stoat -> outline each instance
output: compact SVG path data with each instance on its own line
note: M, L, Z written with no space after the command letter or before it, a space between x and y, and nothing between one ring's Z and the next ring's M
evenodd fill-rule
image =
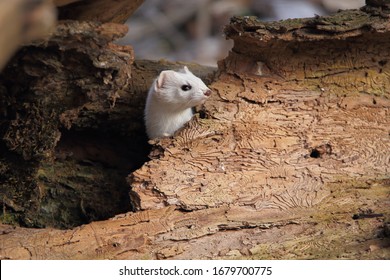
M170 70L162 71L153 83L148 93L144 114L147 136L151 139L173 135L179 129L192 118L193 114L192 108L205 102L212 92L203 82L200 78L196 77L185 65L184 68L178 72Z

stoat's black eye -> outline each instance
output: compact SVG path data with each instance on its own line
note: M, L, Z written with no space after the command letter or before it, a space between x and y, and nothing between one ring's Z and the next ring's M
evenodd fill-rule
M182 85L181 88L183 91L187 91L191 89L192 87L189 85Z

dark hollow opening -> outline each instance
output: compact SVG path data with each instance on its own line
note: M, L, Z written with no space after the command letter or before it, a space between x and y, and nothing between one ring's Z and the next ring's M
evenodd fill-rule
M67 228L76 226L96 220L105 220L118 214L136 210L136 205L140 203L133 200L135 196L131 194L131 188L125 179L129 174L142 166L148 159L149 147L143 135L139 136L135 135L130 138L111 131L106 133L90 130L78 131L72 130L70 131L62 131L61 139L55 148L55 161L43 167L44 171L38 180L44 181L47 194L42 201L39 212L45 222L45 226L49 225L61 228Z
M70 131L64 130L56 147L53 159L35 164L30 161L26 161L20 156L14 153L8 153L5 158L0 159L0 180L3 208L1 219L3 223L17 224L27 227L53 227L63 229L70 228L98 220L104 220L125 212L134 211L139 202L127 181L127 175L139 168L147 161L150 150L146 137L143 133L130 137L111 132L102 133L97 130ZM6 146L1 150L6 151ZM31 174L36 174L32 178Z
M140 167L147 161L150 150L143 125L142 113L145 93L140 93L127 86L118 99L114 93L122 89L122 84L129 76L117 74L120 69L125 70L128 65L120 60L113 66L99 68L93 62L95 53L90 54L79 51L76 47L67 51L55 46L47 47L25 47L18 52L0 75L0 200L3 206L0 215L0 222L30 227L41 227L70 228L94 221L107 219L117 214L135 210L139 204L137 195L132 191L127 179L128 175ZM106 54L111 57L117 57L107 49Z
M321 145L316 147L312 149L309 156L312 158L320 158L326 155L331 155L332 153L332 146L329 144L323 144Z
M313 149L310 154L310 157L315 158L320 158L321 154L320 153L317 149Z

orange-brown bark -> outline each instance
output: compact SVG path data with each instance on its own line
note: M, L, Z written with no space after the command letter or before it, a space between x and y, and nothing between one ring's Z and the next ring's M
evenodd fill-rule
M132 189L132 202L137 211L66 230L52 229L31 229L2 225L0 258L25 259L209 259L213 258L326 259L390 259L389 225L390 121L389 83L390 71L390 27L385 7L366 7L359 11L345 11L332 16L264 24L253 18L235 18L224 32L236 43L229 56L220 62L218 74L211 85L214 93L195 118L173 137L152 141L150 160L128 176L128 182ZM140 107L131 109L142 117L143 98L159 66L137 61L132 69L131 95L125 90L121 95L127 103L134 97ZM77 115L72 121L71 126L81 127L92 122L85 122L82 115ZM134 118L134 123L141 122L141 118Z

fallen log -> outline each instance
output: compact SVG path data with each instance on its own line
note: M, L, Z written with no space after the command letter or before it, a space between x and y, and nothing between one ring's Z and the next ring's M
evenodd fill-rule
M236 17L225 29L226 36L234 40L234 46L228 57L220 62L217 75L210 86L215 92L196 117L173 137L150 141L150 161L140 163L133 169L120 164L129 174L127 181L131 189L130 202L135 213L128 212L103 221L97 221L65 230L48 228L36 229L2 225L0 258L23 259L207 259L213 258L298 259L389 259L389 229L390 113L389 89L390 31L387 6L367 6L357 11L343 11L332 16L267 23L252 17ZM66 135L67 126L71 130L69 147L76 146L81 133L95 123L95 133L113 132L107 128L112 125L129 139L142 131L142 108L147 88L155 74L166 65L149 69L147 62L136 62L131 69L132 78L123 83L114 82L130 69L129 63L121 61L119 69L101 62L83 73L83 81L92 72L93 81L86 84L93 87L93 91L81 82L73 93L88 93L96 99L87 96L64 111L76 110L74 114L67 113L65 121L58 117L55 129L63 126L60 137L46 151L56 150ZM23 149L10 151L9 139L5 139L5 149L8 154L7 163L17 155L17 162L44 161L51 168L49 159L59 162L66 160L75 166L86 160L85 156L78 159L68 152L62 157L46 157L44 152L23 154ZM102 56L107 62L117 62L129 51ZM134 114L128 114L128 125L117 125L126 119L120 112L131 107ZM127 146L139 149L147 140L142 139ZM44 175L41 186L59 175ZM87 161L99 166L100 159L88 156ZM117 83L121 91L118 99L113 93ZM102 120L100 112L107 112L110 122ZM14 120L10 116L8 122L1 124L2 130ZM64 185L65 180L52 185L54 189ZM103 50L118 49L107 43ZM10 91L9 80L1 87ZM119 155L125 146L119 145ZM29 208L19 200L24 210Z

